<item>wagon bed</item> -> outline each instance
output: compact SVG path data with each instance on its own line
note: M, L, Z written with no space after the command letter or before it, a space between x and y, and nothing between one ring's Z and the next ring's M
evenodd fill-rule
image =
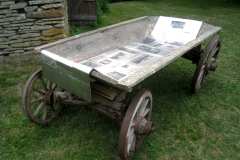
M143 63L136 68L132 69L125 78L120 79L118 75L114 76L118 78L116 78L100 72L93 67L92 68L82 64L81 62L85 61L98 56L104 53L107 54L112 54L114 50L126 51L126 46L135 42L141 45L145 39L148 38L157 22L159 17L143 17L128 21L93 31L78 35L73 37L58 41L54 43L37 48L38 52L40 52L44 55L54 60L64 64L69 67L74 68L93 77L98 78L107 82L115 86L126 90L130 90L139 83L172 62L179 57L183 56L186 53L195 47L199 45L210 37L219 32L221 28L217 27L204 23L201 25L201 29L196 38L188 43L183 45L167 54L160 56L162 57L153 56L154 58L147 63ZM110 70L114 72L114 69Z

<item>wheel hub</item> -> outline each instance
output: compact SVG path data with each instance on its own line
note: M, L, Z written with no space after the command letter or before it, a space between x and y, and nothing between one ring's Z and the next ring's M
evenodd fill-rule
M135 126L136 133L140 135L146 135L151 133L153 124L152 121L150 121L143 117L141 117L137 122Z
M50 105L53 104L54 98L53 92L49 90L50 91L46 91L43 96L44 96L44 102L46 105Z
M211 71L215 71L217 67L217 63L215 58L212 58L211 62L208 66L208 70Z

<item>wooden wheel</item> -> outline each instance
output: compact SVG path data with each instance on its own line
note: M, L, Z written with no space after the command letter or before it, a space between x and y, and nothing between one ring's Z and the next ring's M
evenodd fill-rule
M142 90L133 98L126 113L122 123L119 140L119 152L121 159L125 160L129 159L132 154L136 150L136 146L138 146L138 142L142 139L144 135L146 135L150 133L152 129L151 115L152 109L152 95L150 91L146 90Z
M206 48L205 51L203 51L200 59L197 65L197 67L193 77L192 84L192 92L195 93L201 88L204 82L206 77L209 73L209 71L215 71L217 67L217 62L219 51L220 53L221 44L220 40L219 35L217 35L213 37L213 38L209 43Z
M56 84L53 83L45 79L42 75L42 70L40 69L35 72L32 75L28 80L24 89L23 96L23 111L30 120L35 123L43 125L46 125L54 119L58 114L61 108L61 106L56 102L55 91L57 88Z

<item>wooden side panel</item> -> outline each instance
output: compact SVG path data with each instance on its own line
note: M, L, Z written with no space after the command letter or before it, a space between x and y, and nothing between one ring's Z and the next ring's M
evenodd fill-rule
M78 70L65 65L61 63L55 61L43 55L42 54L41 58L43 73L44 76L51 81L55 83L62 88L73 94L89 102L93 101L92 100L91 93L91 81L89 75Z

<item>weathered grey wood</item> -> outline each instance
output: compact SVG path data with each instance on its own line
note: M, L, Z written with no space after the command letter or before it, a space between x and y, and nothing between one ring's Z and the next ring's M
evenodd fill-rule
M93 90L95 94L99 95L108 99L112 101L116 98L119 93L119 90L116 89L112 87L107 86L109 87L107 87L103 85L99 84L94 84L93 88L94 88Z
M93 97L93 101L96 103L97 103L101 104L105 106L109 106L110 108L114 108L116 110L120 111L121 109L122 103L111 101L107 99L106 99L103 97L98 95L94 95Z
M45 77L49 80L59 85L59 86L67 91L79 96L90 103L92 101L91 92L91 81L89 75L85 73L61 63L43 55L41 57L41 61L43 72L44 77Z
M139 18L138 18L126 21L116 24L105 27L100 28L92 31L87 32L77 35L63 39L57 41L50 44L43 45L35 48L36 51L40 53L43 50L47 50L52 47L54 47L68 43L70 44L72 41L81 39L86 37L91 36L97 33L101 33L106 32L113 29L126 26L127 25L134 23L137 23L141 21L146 20L147 17L141 17Z
M165 58L161 61L161 63L152 64L151 66L142 66L142 68L141 72L133 73L127 80L121 81L115 81L113 80L109 81L111 84L125 90L131 91L133 87L140 83L141 82L148 77L152 75L166 66L174 61L178 58L182 56L186 53L192 49L196 47L202 43L206 40L218 33L221 29L220 27L216 27L208 24L204 24L201 31L200 32L199 36L193 41L189 43L183 47L171 53L171 56L169 56ZM100 79L107 79L106 76L102 75L101 74L101 73L92 72L92 76L96 77Z
M83 60L91 58L96 56L102 53L112 49L119 48L133 42L141 42L149 34L153 27L156 23L158 17L142 17L136 19L124 22L121 23L82 34L56 42L51 44L36 48L36 50L40 52L46 50L51 53L57 54L58 56L63 57L67 60L75 63L79 63ZM202 28L197 38L189 43L178 49L173 51L170 55L163 58L160 61L150 65L142 65L139 69L134 72L129 74L127 78L117 81L107 76L100 73L95 70L91 71L90 76L106 83L110 85L129 92L137 85L145 79L150 76L157 72L166 66L193 49L201 44L212 36L218 33L221 29L220 27L216 27L208 24L203 24Z

